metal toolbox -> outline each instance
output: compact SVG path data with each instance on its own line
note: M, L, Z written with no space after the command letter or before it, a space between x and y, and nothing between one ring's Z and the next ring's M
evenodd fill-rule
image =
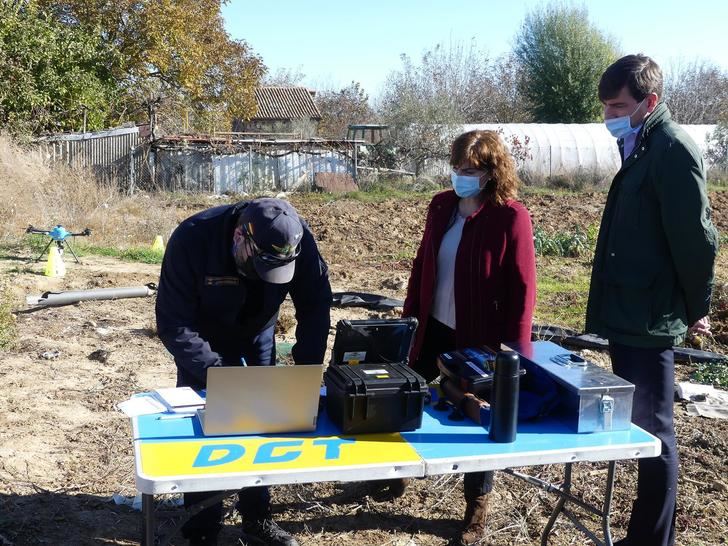
M549 374L555 381L559 390L560 402L554 413L566 422L579 433L620 430L630 429L634 385L616 375L550 341L537 341L524 344L508 344L521 356L521 366L528 371L529 367L538 366Z

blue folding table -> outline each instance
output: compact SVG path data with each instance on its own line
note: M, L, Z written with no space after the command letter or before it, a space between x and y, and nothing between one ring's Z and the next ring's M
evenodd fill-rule
M205 437L196 417L176 418L165 413L132 418L137 488L142 493L143 545L166 544L184 521L179 522L166 537L158 537L154 496L160 494L208 491L224 492L188 513L186 517L239 489L248 486L335 481L359 481L491 470L502 470L560 496L542 536L544 546L558 516L562 513L597 544L612 546L609 519L617 460L658 456L661 449L659 440L636 426L624 431L577 434L555 418L519 424L516 442L508 444L491 443L485 429L466 420L456 421L449 419L449 412L426 406L421 429L412 432L342 436L322 409L315 432L305 433L247 436ZM583 461L608 461L609 465L603 505L595 508L571 493L572 463ZM558 486L510 469L517 467L545 464L565 464L564 483ZM601 518L603 539L596 537L565 504L573 503Z

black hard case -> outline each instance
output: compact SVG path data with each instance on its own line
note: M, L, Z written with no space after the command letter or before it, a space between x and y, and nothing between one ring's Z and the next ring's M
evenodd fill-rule
M409 431L420 428L425 398L428 391L426 380L407 366L407 359L418 321L413 318L398 319L338 321L332 362L325 372L324 377L327 392L326 401L328 415L344 434L352 434Z
M328 415L344 434L351 434L410 431L419 428L421 424L427 385L425 380L405 364L395 364L383 363L334 366L329 366L324 375L327 392L326 397Z

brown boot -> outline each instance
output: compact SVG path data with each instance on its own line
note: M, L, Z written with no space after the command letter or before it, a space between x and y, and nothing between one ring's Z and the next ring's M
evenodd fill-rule
M484 537L486 520L489 508L489 495L485 494L466 499L466 509L464 519L464 526L460 538L460 543L465 546L480 544Z
M388 489L390 499L398 498L403 496L410 481L408 478L400 478L388 480Z
M409 478L397 478L393 479L381 480L369 482L374 498L379 501L391 500L403 496L410 481Z

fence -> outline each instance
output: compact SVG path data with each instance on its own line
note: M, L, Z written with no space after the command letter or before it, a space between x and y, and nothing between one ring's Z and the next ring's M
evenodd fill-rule
M155 166L154 181L155 188L170 191L200 191L217 193L247 193L263 191L287 191L303 187L312 187L315 172L327 172L356 174L356 151L354 142L347 141L291 140L242 140L231 142L181 142L177 140L162 139L152 146L153 162Z
M143 127L128 127L90 133L66 134L40 138L36 141L42 154L51 162L61 162L74 168L88 169L100 182L117 184L123 188L130 188L134 186L139 173L144 171L148 141Z
M38 139L37 143L42 153L51 161L90 170L99 181L112 182L130 193L136 189L216 193L248 193L264 191L283 191L312 186L315 172L349 173L356 177L357 165L357 146L361 141L247 139L235 140L223 137L196 137L176 136L150 141L142 126L90 133L60 135Z

